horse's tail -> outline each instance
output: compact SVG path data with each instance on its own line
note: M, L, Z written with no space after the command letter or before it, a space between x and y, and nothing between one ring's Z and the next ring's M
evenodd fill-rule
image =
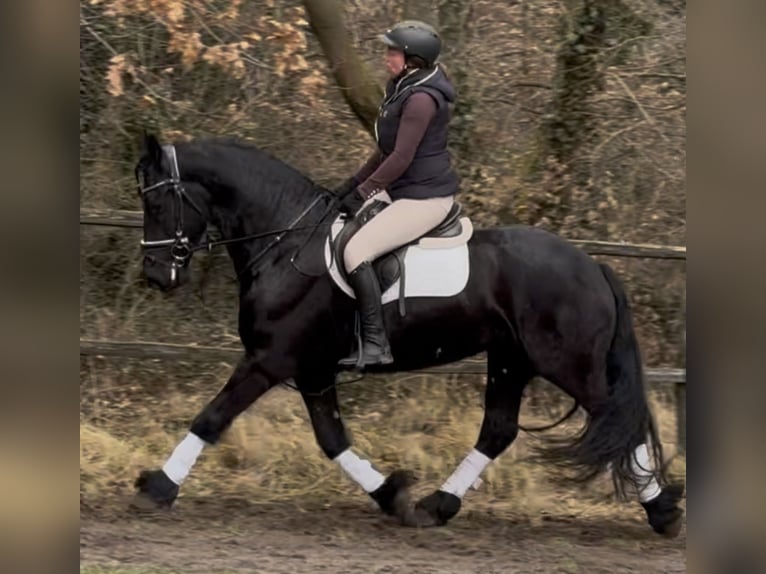
M616 304L616 325L606 362L608 389L607 399L591 411L586 426L577 437L552 445L545 453L545 458L565 465L576 470L575 481L588 482L603 472L611 469L616 491L619 496L626 497L628 485L635 494L637 486L634 467L636 449L643 443L647 443L652 468L656 469L658 481L661 485L665 483L662 449L655 422L649 409L644 385L642 364L638 345L633 326L632 315L626 293L614 272L608 265L599 263L601 270L611 288Z
M624 496L626 486L630 485L635 492L636 485L635 466L635 449L643 443L647 443L652 468L657 470L660 485L665 482L663 453L658 431L647 401L641 356L633 325L632 312L623 286L610 266L600 262L600 267L612 291L616 306L616 326L612 343L607 355L607 376L609 388L609 397L601 417L604 421L597 423L594 433L600 435L598 442L602 442L601 454L610 461L617 493Z

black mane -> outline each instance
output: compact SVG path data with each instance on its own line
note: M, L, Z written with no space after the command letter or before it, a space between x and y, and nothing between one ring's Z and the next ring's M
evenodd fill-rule
M177 147L180 151L185 149L192 153L217 160L216 169L230 177L238 178L239 186L244 189L250 187L253 181L259 179L267 180L270 184L298 190L327 190L313 181L306 175L277 157L254 144L232 136L208 137L178 143Z
M176 143L180 164L186 163L187 168L198 182L218 196L218 201L229 206L235 204L244 206L249 204L249 208L262 221L268 221L271 229L285 226L319 194L330 194L329 190L315 182L295 168L254 144L235 137L207 137Z

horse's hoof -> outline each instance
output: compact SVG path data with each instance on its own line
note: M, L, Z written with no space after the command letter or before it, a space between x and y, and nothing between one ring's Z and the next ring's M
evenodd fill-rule
M167 509L171 508L179 492L179 487L161 470L143 470L139 475L134 484L137 491L130 505L133 509L142 510Z
M416 528L426 528L444 525L438 518L424 509L416 505L409 504L405 507L399 507L397 517L401 525Z
M683 484L674 484L663 488L659 496L647 503L642 503L647 515L650 526L659 534L668 538L674 538L678 536L682 527L683 519L683 510L677 506L683 495L684 489Z
M681 530L683 523L683 511L677 508L677 516L668 523L664 525L659 533L663 536L667 538L676 538L679 534Z
M459 512L462 503L460 498L452 494L439 490L418 501L415 507L415 511L420 514L425 513L430 517L434 525L439 526L444 525Z
M418 480L413 471L403 470L396 470L389 475L381 486L370 494L385 514L392 516L399 516L404 508L410 505L408 488Z

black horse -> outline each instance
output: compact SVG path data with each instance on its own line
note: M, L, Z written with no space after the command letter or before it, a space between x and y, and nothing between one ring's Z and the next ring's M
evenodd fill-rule
M571 440L549 444L543 455L573 472L572 479L586 481L610 470L619 493L637 495L655 532L675 537L682 523L682 484L666 484L659 438L646 399L639 351L626 295L613 271L555 234L523 226L476 230L468 242L471 274L464 288L454 296L408 298L404 315L396 304L385 304L384 311L395 363L379 369L387 371L413 370L455 361L486 351L487 375L484 418L475 447L440 489L414 504L407 497L413 474L399 469L385 477L351 449L336 400L337 361L349 353L355 341L355 302L330 278L321 255L330 223L338 217L337 197L295 170L257 148L232 140L200 140L163 146L154 136L146 136L136 174L144 211L144 272L151 285L169 291L188 280L188 263L196 249L210 248L206 233L209 224L217 228L233 262L240 284L239 332L245 352L225 386L199 414L162 469L141 472L136 481L138 503L170 508L182 483L204 446L215 444L237 416L275 385L291 380L305 401L319 446L389 514L413 526L443 525L459 512L462 497L488 463L500 455L517 437L520 402L525 385L535 376L543 377L570 395L587 412L587 425Z

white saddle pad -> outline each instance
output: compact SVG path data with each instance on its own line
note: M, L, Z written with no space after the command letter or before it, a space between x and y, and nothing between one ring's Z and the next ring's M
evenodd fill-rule
M440 247L435 241L426 248L415 244L408 248L404 258L405 272L405 298L416 297L447 297L456 295L464 289L468 281L470 268L468 246L465 241L451 246L449 241L444 240L444 247ZM338 287L351 297L355 298L353 290L343 278L338 270L338 265L342 264L331 257L330 238L325 242L325 262L331 276ZM382 304L398 300L401 279L399 279L382 294ZM339 218L332 224L330 236L334 239L343 227L344 222ZM470 227L470 221L466 217L465 224Z

